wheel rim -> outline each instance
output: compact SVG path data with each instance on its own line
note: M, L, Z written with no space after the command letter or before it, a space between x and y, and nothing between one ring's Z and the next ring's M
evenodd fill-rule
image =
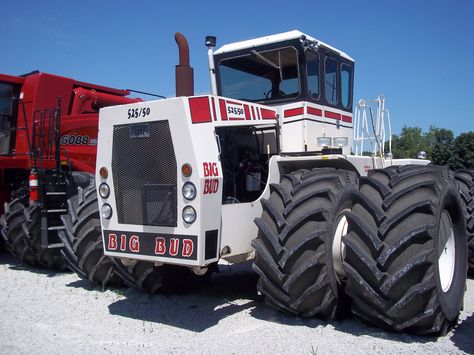
M343 266L344 245L341 238L347 234L348 226L348 222L345 213L351 210L344 210L338 217L336 227L333 238L332 249L332 253L334 269L335 272L339 279L340 278L346 276Z
M447 292L450 288L454 276L455 260L455 242L453 226L450 216L446 211L443 211L441 216L438 234L438 270L442 291Z

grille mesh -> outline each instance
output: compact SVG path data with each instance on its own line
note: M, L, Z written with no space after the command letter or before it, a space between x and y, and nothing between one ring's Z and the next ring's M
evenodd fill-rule
M140 123L140 130L148 132L138 137L135 132L133 124L118 125L114 127L112 153L113 151L112 165L118 222L127 224L165 226L176 226L177 206L176 198L177 180L177 165L168 121L156 121L146 124Z

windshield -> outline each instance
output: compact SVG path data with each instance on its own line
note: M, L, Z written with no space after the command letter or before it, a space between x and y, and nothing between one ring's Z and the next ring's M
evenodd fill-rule
M0 83L0 154L8 154L10 150L11 128L12 127L13 111L14 87L10 84Z
M269 51L260 51L253 50L247 55L223 60L219 64L221 91L222 96L248 101L259 102L277 100L288 98L293 98L299 95L300 91L297 51L292 47L288 47Z

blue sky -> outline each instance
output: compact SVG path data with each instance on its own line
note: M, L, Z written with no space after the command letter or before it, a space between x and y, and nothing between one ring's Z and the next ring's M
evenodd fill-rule
M195 89L198 94L210 92L204 36L211 34L217 36L218 45L298 29L346 52L356 60L355 98L375 98L377 94L383 93L392 115L392 125L395 133L400 132L402 125L418 126L425 130L431 125L452 130L456 134L474 130L474 0L430 1L413 0L387 1L262 1L121 1L63 1L4 1L1 6L3 16L0 26L0 72L13 75L25 73L36 69L98 84L121 88L130 88L170 96L174 95L174 68L178 58L174 35L177 30L184 33L188 39L191 51L191 61L195 74Z

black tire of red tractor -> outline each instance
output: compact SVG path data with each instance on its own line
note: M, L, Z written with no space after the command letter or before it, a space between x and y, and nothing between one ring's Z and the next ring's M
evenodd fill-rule
M53 270L64 271L68 270L66 264L60 252L60 248L52 248L50 249L41 247L41 211L38 204L32 204L24 209L24 220L22 226L23 232L26 237L32 253L34 254L36 259L41 266Z
M146 293L155 294L162 288L165 266L161 266L157 267L153 262L142 261L138 260L131 260L129 265L125 265L120 259L114 258L113 261L116 272L127 286L131 287Z
M432 166L405 166L373 171L368 177L360 179L360 187L353 210L347 214L349 233L342 238L345 246L344 269L347 275L346 292L352 299L352 312L369 323L400 332L423 334L444 334L456 323L463 304L463 296L465 291L467 258L464 220L462 216L462 206L452 173L447 168ZM449 284L442 286L440 275L439 256L447 245L440 239L441 217L448 216L454 240L454 264Z
M68 214L61 216L65 229L58 234L64 246L61 252L65 260L68 267L79 276L85 280L101 285L102 289L112 286L122 286L122 281L115 272L114 264L111 257L104 255L98 203L94 181L91 179L88 187L77 187L77 194L68 199Z
M358 190L358 178L354 172L327 168L309 170L300 170L282 176L279 184L271 184L271 194L268 200L262 200L263 216L255 220L259 230L257 238L251 242L257 253L252 267L259 276L257 288L265 297L266 302L278 309L305 317L316 316L323 319L330 319L342 317L348 313L350 305L337 278L333 263L332 248L335 232L341 213L352 208L352 195Z
M468 247L468 272L472 275L474 275L474 170L464 170L456 172L456 180L460 192L461 200L463 204L463 209L465 218L466 226L466 231Z
M28 205L28 197L26 191L22 189L15 193L15 198L9 203L5 203L5 212L0 219L2 240L4 240L6 249L13 255L19 259L22 263L28 266L36 267L41 266L31 249L27 239L27 235L24 231L22 226L25 221L24 211Z

